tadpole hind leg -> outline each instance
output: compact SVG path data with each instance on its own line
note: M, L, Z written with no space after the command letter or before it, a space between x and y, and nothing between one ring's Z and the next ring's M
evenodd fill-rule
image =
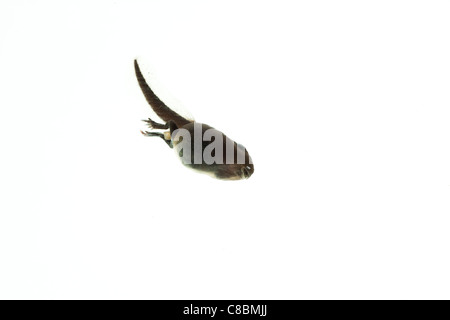
M157 132L141 131L141 135L142 134L145 136L154 136L162 138L167 144L171 149L172 147L172 141L170 140L166 140L163 133Z
M146 120L141 120L145 122L146 122L149 128L154 129L167 129L169 128L169 124L168 123L164 124L161 124L156 122L149 118Z

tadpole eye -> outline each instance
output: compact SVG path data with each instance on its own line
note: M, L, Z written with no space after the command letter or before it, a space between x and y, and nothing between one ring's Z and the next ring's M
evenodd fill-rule
M250 173L249 172L248 167L242 167L241 172L242 170L243 175L246 179L250 177Z

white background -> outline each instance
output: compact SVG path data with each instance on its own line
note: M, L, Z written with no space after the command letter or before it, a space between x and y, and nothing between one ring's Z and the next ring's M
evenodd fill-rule
M450 169L450 4L446 1L188 1L2 1L0 7L0 298L189 299L450 298ZM196 120L212 125L248 148L255 164L255 174L247 181L223 182L186 170L161 139L145 138L138 131L146 128L140 120L152 115L136 82L132 59L138 58L149 82L168 105L189 110Z

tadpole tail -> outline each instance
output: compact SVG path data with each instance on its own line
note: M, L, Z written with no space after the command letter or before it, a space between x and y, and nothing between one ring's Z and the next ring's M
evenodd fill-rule
M134 66L137 79L140 87L147 101L154 111L160 118L166 122L170 120L174 121L179 128L191 122L172 110L161 101L155 94L151 88L150 88L142 74L136 59L134 61Z

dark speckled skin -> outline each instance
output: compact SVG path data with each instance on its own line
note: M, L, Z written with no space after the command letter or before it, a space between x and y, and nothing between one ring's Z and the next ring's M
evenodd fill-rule
M221 132L208 125L199 123L186 119L169 108L158 98L146 82L141 72L137 62L135 59L134 64L136 76L141 89L147 101L157 115L167 123L159 124L150 119L146 121L152 129L169 129L171 136L169 141L162 133L148 132L141 132L147 136L158 136L164 139L169 146L174 148L181 160L183 154L180 149L182 139L179 139L178 129L182 129L187 130L193 138L196 130L199 132L201 127L202 136L208 130L215 136L222 138L221 147L223 154L223 160L218 163L207 164L204 159L199 163L195 163L194 159L197 151L197 156L201 153L205 152L205 148L214 141L201 141L202 145L201 150L194 147L193 143L191 144L190 161L184 165L198 172L207 174L218 179L225 180L237 180L250 178L254 171L254 166L250 156L245 148L239 145ZM227 164L227 150L233 149L233 156L230 164L230 157ZM246 159L240 163L238 159ZM234 146L228 149L227 146ZM214 156L215 152L211 154Z

